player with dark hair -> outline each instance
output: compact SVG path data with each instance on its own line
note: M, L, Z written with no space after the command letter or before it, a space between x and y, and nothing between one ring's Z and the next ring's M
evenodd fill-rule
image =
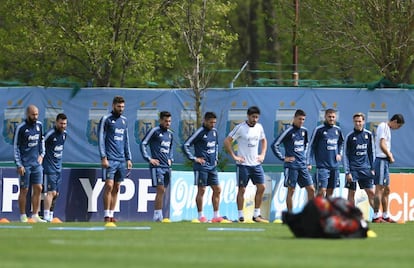
M30 185L32 188L32 194L31 198L32 208L32 220L35 222L47 222L40 218L38 214L39 212L42 188L43 174L42 163L45 152L42 128L42 123L38 121L39 111L37 107L33 105L29 105L26 110L26 120L16 126L13 139L14 155L15 163L17 167L17 172L20 177L20 189L18 199L20 214L20 222L29 222L26 213L26 200Z
M56 117L55 126L47 131L44 138L45 144L45 155L43 163L44 173L44 177L46 181L46 189L47 193L44 202L44 219L48 221L60 222L58 218L54 219L53 214L54 209L57 197L59 196L59 187L61 183L62 160L64 147L67 135L66 131L67 123L67 116L63 113L59 113Z
M238 213L238 222L245 222L243 209L244 205L244 196L248 182L251 180L256 187L255 202L253 217L254 222L268 223L268 221L262 217L260 209L265 189L264 178L264 171L262 165L265 158L267 147L267 141L263 127L259 122L260 110L257 106L248 107L247 114L247 120L237 125L233 129L224 140L224 146L226 150L236 162L237 167L238 185L237 203ZM238 148L237 153L233 152L233 141L237 141ZM260 145L261 151L259 155L259 146Z
M127 122L127 118L123 114L125 107L125 99L121 96L114 96L112 104L112 112L102 117L98 126L98 135L99 151L101 159L101 165L103 169L103 178L105 182L103 197L104 211L104 222L115 222L114 212L117 201L120 185L126 176L128 170L132 169L132 165Z
M182 148L187 158L193 162L194 178L194 182L198 187L196 202L198 213L198 218L200 222L207 222L207 218L203 215L203 198L206 190L206 186L210 186L213 192L212 196L213 214L212 222L219 222L228 221L219 215L219 208L221 188L219 184L217 171L218 153L218 135L217 130L215 127L217 120L216 114L212 112L205 112L203 125L194 132L183 144ZM194 155L191 151L192 146L194 147Z
M376 186L375 188L374 211L373 222L378 223L384 222L395 223L395 221L390 218L388 212L388 202L390 190L389 164L395 162L394 156L391 152L391 130L396 130L402 127L406 123L402 114L394 114L388 122L383 122L379 124L376 131L375 144L375 150L376 156L374 164L375 170L375 177L374 181ZM382 206L382 218L379 211L380 205Z
M173 152L172 148L173 144L173 134L170 129L171 125L171 113L167 111L161 111L159 117L160 124L147 132L142 141L140 147L143 158L150 163L149 164L150 172L153 186L156 187L156 193L153 220L158 222L169 221L169 219L164 219L162 210L163 206L163 199L166 188L168 187L171 179L171 167L173 160ZM147 151L147 146L149 146L150 152Z
M354 130L347 134L344 145L344 155L343 159L345 174L345 187L348 188L348 200L354 204L356 199L354 198L357 187L356 183L358 182L360 188L365 190L370 206L374 208L374 144L372 132L364 128L365 122L365 117L363 113L355 113L353 116Z
M307 129L303 127L306 118L306 114L303 110L299 109L295 112L292 125L285 129L274 141L271 146L272 151L278 158L284 162L284 174L285 178L284 182L284 186L288 188L288 191L286 199L287 210L292 213L293 201L293 195L297 184L301 187L305 187L308 200L312 200L315 195L315 190L312 179L306 164L306 152L308 144L308 134ZM284 148L284 155L281 150L281 144Z
M333 109L327 109L325 112L325 120L323 124L315 128L313 132L312 137L309 143L309 148L307 154L308 169L312 169L311 162L312 158L314 155L316 167L316 180L315 185L317 189L317 196L328 197L332 196L335 188L339 187L339 165L342 159L343 143L344 139L340 127L336 125L336 111Z

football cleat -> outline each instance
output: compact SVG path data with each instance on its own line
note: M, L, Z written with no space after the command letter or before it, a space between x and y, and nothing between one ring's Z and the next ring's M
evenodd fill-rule
M254 222L263 223L269 223L269 221L261 217L263 216L260 215L256 217L254 217L252 218Z

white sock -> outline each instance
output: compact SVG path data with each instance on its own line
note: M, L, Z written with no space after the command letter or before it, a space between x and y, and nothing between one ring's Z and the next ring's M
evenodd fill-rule
M204 216L203 213L203 211L199 212L198 213L198 218L200 218Z
M260 216L260 208L255 208L254 211L254 215L252 216L256 217Z
M44 210L44 219L47 219L47 221L50 217L50 210Z
M154 220L161 220L163 219L162 210L154 210Z
M240 217L244 217L243 210L238 210L238 215L239 219Z
M373 216L374 219L376 219L380 217L381 215L381 213L379 212L375 212Z
M109 214L110 216L108 217L114 217L114 210L109 210Z
M212 217L216 218L220 217L219 212L220 211L215 211L213 212L214 216Z
M110 217L110 210L104 210L104 217Z
M50 211L49 214L50 219L53 219L54 214L53 211Z
M383 212L382 217L386 219L389 217L388 212Z

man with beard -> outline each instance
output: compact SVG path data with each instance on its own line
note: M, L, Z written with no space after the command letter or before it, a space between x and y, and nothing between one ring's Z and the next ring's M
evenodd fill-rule
M149 164L149 166L152 182L152 186L156 188L156 193L153 218L154 222L169 222L169 218L164 218L163 211L163 201L165 192L170 183L171 177L171 168L173 160L173 152L172 148L173 144L173 133L170 129L171 125L171 113L167 111L161 111L159 115L159 125L149 129L142 140L140 148L142 156Z
M218 135L216 127L217 117L214 112L205 112L203 125L194 132L184 143L182 147L183 151L189 160L193 161L194 178L194 182L197 187L197 191L196 202L198 214L198 218L200 222L207 222L207 218L204 216L203 209L203 199L206 191L206 187L210 186L213 192L212 194L213 216L211 222L219 222L226 223L230 222L224 217L221 217L219 213L219 209L221 189L218 178L217 170L218 156ZM194 153L191 152L191 147L194 147Z
M42 162L45 153L44 148L44 143L42 129L42 123L38 120L39 112L37 107L33 105L29 105L26 110L26 119L16 127L13 140L14 154L14 158L17 168L17 172L20 177L20 190L18 200L21 222L29 222L26 213L26 198L30 185L32 188L32 194L31 198L32 208L32 220L35 222L47 222L40 218L38 214L39 210L41 197L43 176Z
M53 212L56 200L59 194L59 187L61 183L62 160L63 154L64 146L66 139L67 116L63 113L59 113L56 117L55 126L47 131L44 138L45 144L45 157L43 162L44 174L45 179L47 187L46 188L47 194L44 201L44 219L49 222L53 220ZM55 219L58 223L61 220Z
M323 124L315 128L313 132L312 137L309 143L309 149L307 153L307 161L309 170L312 168L311 163L312 157L314 156L316 168L316 180L315 185L317 189L317 196L328 197L332 196L335 188L339 187L340 182L339 179L339 165L342 161L343 145L344 140L342 132L339 126L336 125L337 115L335 109L327 109L325 112L325 120Z
M98 127L98 137L99 151L101 159L101 165L103 169L103 178L105 182L103 199L104 207L104 222L115 222L114 211L118 196L120 185L126 176L128 170L132 169L132 158L130 150L128 130L127 122L127 118L122 114L125 108L125 99L121 96L115 96L112 105L112 112L102 117Z
M245 221L243 209L244 205L244 196L249 179L256 186L255 205L252 220L255 222L266 223L270 222L261 216L260 209L265 189L264 178L264 171L262 165L265 158L267 147L267 141L263 127L259 122L260 110L257 106L248 107L247 114L247 120L235 126L225 139L224 142L224 146L226 150L236 162L237 167L238 181L237 208L238 206L238 221L243 222ZM237 142L238 148L237 153L234 152L233 147L233 142ZM261 149L259 155L259 144Z

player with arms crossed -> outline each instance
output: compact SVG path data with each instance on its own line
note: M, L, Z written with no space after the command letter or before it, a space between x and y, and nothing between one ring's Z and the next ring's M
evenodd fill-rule
M206 186L210 186L213 192L212 196L213 214L212 222L220 222L227 221L227 219L220 217L219 208L221 188L219 184L217 171L218 153L218 135L217 130L215 127L217 120L216 114L212 112L206 112L204 116L204 121L202 127L198 128L184 143L182 147L183 151L189 160L193 161L194 178L194 182L198 187L196 202L198 213L198 218L200 222L207 222L207 218L203 215L203 198L206 190ZM194 146L194 155L191 151L191 146Z
M57 198L59 195L59 187L61 183L62 161L64 146L67 135L66 131L67 123L67 116L60 112L56 117L55 126L46 132L44 139L45 143L45 157L43 162L44 176L46 183L46 187L47 193L44 202L44 219L49 222L53 221L56 222L60 222L59 218L53 219L53 213Z
M336 123L336 111L333 109L327 109L325 112L325 120L323 124L315 128L310 141L307 156L308 169L312 169L311 160L314 155L316 166L316 181L317 195L324 197L331 197L335 188L339 187L339 165L342 160L342 152L344 139L340 127L335 125Z
M365 117L363 113L355 113L353 116L354 130L347 134L344 145L344 155L343 159L345 174L345 187L348 188L348 200L354 204L355 202L355 194L357 187L356 182L358 182L360 188L365 190L370 206L374 208L374 144L372 132L364 128L365 122Z
M104 222L116 222L114 216L114 212L117 201L120 185L126 176L128 170L132 169L132 165L127 122L127 118L123 114L125 107L125 99L121 96L115 96L113 99L112 108L112 112L102 117L98 126L98 135L99 151L101 159L101 165L103 169L103 178L105 182L103 198L104 210Z
M390 218L388 212L388 202L390 190L389 164L395 162L394 156L391 152L391 130L396 130L402 127L405 122L404 118L402 114L394 114L388 122L383 122L379 124L376 131L375 146L375 150L376 156L374 164L375 170L375 177L374 181L376 186L375 188L374 209L373 223L380 223L384 222L395 223L395 221ZM382 206L382 218L379 211L380 205Z
M147 132L142 141L140 147L142 156L149 164L150 171L153 187L156 187L156 193L154 211L153 220L157 222L168 221L170 219L164 219L162 210L164 194L166 189L170 183L171 177L171 167L173 160L173 152L172 148L173 142L173 134L170 129L171 125L171 113L167 111L161 111L159 117L160 124ZM147 146L149 146L150 152L147 151Z
M294 115L293 123L277 137L271 146L272 151L278 158L284 162L284 174L285 178L284 182L284 186L288 188L288 191L286 199L287 210L292 213L293 201L293 195L297 184L301 187L305 187L307 194L307 199L312 200L315 195L315 190L312 179L306 164L306 152L308 144L308 134L307 129L303 127L306 118L306 114L303 110L297 109ZM284 154L282 153L281 148L282 143L285 150Z
M260 209L265 189L264 178L264 171L262 166L267 150L267 141L263 127L259 122L260 110L257 106L248 107L247 114L247 120L237 125L233 129L224 140L224 146L226 150L236 162L237 168L238 184L237 203L239 222L245 222L243 210L244 204L244 196L248 182L251 180L256 187L255 202L253 217L254 222L268 223L268 221L261 216ZM233 150L232 145L234 141L237 141L238 148L237 155ZM260 154L258 153L260 144L261 150Z

